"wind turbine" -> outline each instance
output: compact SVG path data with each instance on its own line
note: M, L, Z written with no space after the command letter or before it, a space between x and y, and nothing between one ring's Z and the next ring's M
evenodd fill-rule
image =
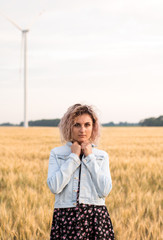
M24 127L27 128L28 126L28 118L27 99L28 101L27 95L28 91L27 86L28 88L27 81L27 33L28 33L30 29L31 28L23 29L16 23L14 21L4 14L0 12L0 14L12 24L19 30L22 32L22 37L24 49ZM43 9L43 11L39 13L40 14L36 17L39 17L44 11ZM30 25L30 27L32 26L35 21L34 22L32 21Z

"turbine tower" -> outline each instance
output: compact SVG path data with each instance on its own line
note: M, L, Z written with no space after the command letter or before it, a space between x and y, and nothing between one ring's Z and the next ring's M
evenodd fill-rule
M24 49L24 127L27 128L28 126L28 104L27 106L28 97L27 93L28 93L27 75L27 33L29 32L29 28L27 29L23 29L17 24L7 16L2 13L0 13L0 14L4 17L11 23L19 30L22 32L22 37ZM41 14L42 15L43 11L39 13L38 18Z
M28 126L28 119L27 104L27 98L28 100L27 95L27 34L29 31L27 28L26 30L22 30L22 32L23 36L22 36L24 40L24 127L27 128Z

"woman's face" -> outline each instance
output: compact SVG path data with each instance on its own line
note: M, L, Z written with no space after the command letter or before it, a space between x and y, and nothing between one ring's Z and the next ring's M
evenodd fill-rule
M74 123L72 130L72 137L73 141L77 141L80 144L90 139L91 135L92 135L93 123L92 119L89 114L83 114L75 118Z

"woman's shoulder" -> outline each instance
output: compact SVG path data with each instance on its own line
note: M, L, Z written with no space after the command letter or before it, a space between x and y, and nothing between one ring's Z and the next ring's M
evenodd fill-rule
M96 155L104 156L108 156L108 153L105 151L97 148L93 148L93 153Z
M69 154L70 150L70 149L67 145L63 145L61 146L55 147L50 151L53 153L57 155L62 155Z

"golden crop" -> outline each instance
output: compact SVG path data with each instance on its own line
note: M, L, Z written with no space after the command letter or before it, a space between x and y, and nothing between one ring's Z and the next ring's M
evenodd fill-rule
M163 226L162 214L163 202L162 183L163 169L163 127L110 127L102 129L102 136L98 148L102 149L108 152L110 159L110 168L113 184L112 191L106 199L106 203L114 228L116 240L159 240L163 239L162 224ZM58 128L43 128L31 127L27 129L14 127L1 127L0 130L0 239L3 240L48 240L49 237L54 205L54 196L48 188L46 183L50 150L55 147L60 145L60 140Z

